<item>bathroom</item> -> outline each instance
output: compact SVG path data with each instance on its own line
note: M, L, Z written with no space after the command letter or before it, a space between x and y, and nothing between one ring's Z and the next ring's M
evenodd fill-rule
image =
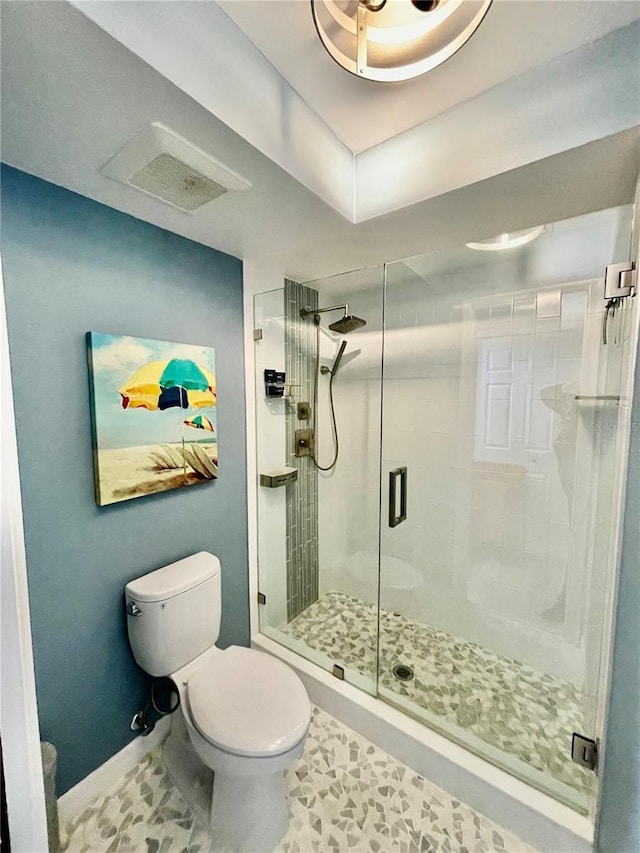
M122 4L121 18L100 4L3 4L2 259L15 420L3 422L3 436L17 435L17 469L3 478L12 539L5 545L3 509L3 566L15 566L18 589L3 588L3 626L12 626L7 602L23 606L27 580L31 635L17 639L17 658L33 646L34 685L3 662L2 748L9 799L25 796L36 816L43 796L21 776L15 750L28 724L58 751L57 792L62 799L86 780L129 771L117 758L130 747L142 761L148 741L131 733L130 720L148 701L149 683L129 650L123 592L133 579L199 551L215 554L222 564L221 648L253 645L292 664L329 727L343 725L536 849L590 849L597 807L598 850L624 853L638 848L639 801L638 738L637 518L640 471L636 433L611 426L639 420L631 410L636 308L623 303L608 321L609 344L601 346L603 265L638 256L630 245L637 170L637 91L621 69L637 47L637 13L623 3L609 21L581 36L591 59L579 82L595 92L582 125L570 111L574 90L539 104L548 111L548 136L514 120L511 148L500 148L501 168L481 156L496 140L474 139L475 160L456 136L456 170L441 168L445 151L433 140L437 177L418 171L404 135L370 148L355 139L360 187L356 226L345 220L343 188L354 183L324 125L319 129L286 87L267 89L267 72L241 8L228 15L205 4L160 4L144 43L140 23L146 4ZM333 592L362 602L374 616L393 613L590 690L599 741L607 730L606 752L585 804L513 762L513 754L449 727L408 690L399 703L394 681L346 660L298 637L298 648L279 628L287 619L287 487L258 487L259 475L285 464L316 485L317 559L317 599ZM92 330L216 347L222 475L215 483L106 507L95 506L84 334ZM474 395L488 377L476 353L500 360L507 350L524 369L538 370L540 389L565 383L572 395L620 396L620 407L572 400L569 428L581 428L570 456L589 483L571 494L603 552L580 562L586 522L569 522L562 461L567 435L534 465L468 441L485 416ZM251 191L230 196L213 220L181 213L99 174L99 169L135 132L152 122L162 122L253 183ZM297 418L297 403L312 402L291 374L285 346L284 290L303 286L317 293L316 308L345 304L367 324L344 334L328 330L343 314L319 314L320 365L331 369L342 340L348 341L333 387L340 452L334 471L308 474L308 458L296 458L286 432L308 425ZM222 92L201 92L184 77L185 55L170 69L157 54L169 24L194 38L199 15L211 15L228 51L253 50L247 68L273 106L273 138L258 144L237 96L223 113ZM520 85L541 86L581 52L577 41L532 60L538 67L490 97L514 98ZM464 244L545 223L545 233L513 252L475 252ZM317 457L321 466L331 462L333 449L327 374L319 374ZM393 528L388 523L389 470L407 467L407 519ZM518 360L513 342L520 333L567 352L560 359L567 375L552 374L544 346ZM265 398L264 371L288 371L282 400ZM535 411L541 431L558 428L561 417L541 400ZM323 170L304 152L309 132L326 155ZM529 511L546 477L549 515ZM558 115L565 115L574 135L560 139ZM597 80L616 93L603 108ZM97 126L95 103L114 103ZM313 349L304 390L313 396ZM567 29L571 13L553 4ZM23 528L26 558L16 557ZM548 558L563 554L564 573ZM624 526L621 561L616 536Z

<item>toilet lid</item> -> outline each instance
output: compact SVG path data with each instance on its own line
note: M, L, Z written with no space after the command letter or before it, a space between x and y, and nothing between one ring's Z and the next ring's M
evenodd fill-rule
M310 703L304 686L292 669L271 655L242 647L232 646L208 661L188 678L187 689L189 708L194 725L209 742L228 752L250 756L271 756L281 754L294 746L305 736L310 720Z

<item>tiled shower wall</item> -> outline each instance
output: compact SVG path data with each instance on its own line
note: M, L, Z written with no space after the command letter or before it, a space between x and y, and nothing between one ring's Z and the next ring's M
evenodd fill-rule
M318 482L317 471L310 457L295 457L295 431L300 428L311 428L311 420L299 421L297 415L297 402L313 403L316 333L312 318L303 318L299 315L302 308L318 308L318 292L285 278L285 358L286 380L291 389L286 419L287 464L298 469L298 480L287 488L286 505L286 531L287 622L297 616L318 599Z

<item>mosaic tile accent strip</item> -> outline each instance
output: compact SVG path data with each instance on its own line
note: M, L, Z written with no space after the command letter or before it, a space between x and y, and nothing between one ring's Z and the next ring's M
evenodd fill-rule
M315 707L304 753L286 775L290 815L290 828L274 853L388 853L536 853L529 845L432 784L323 711ZM68 853L223 853L212 849L206 828L196 820L171 782L163 766L159 747L129 772L117 788L96 801L69 825ZM271 853L264 849L242 853Z
M573 762L569 756L572 732L584 730L581 692L576 686L438 629L417 623L399 614L382 609L380 615L380 685L409 700L417 706L474 735L489 744L583 793L589 793L594 782L593 774ZM329 592L289 624L279 626L279 630L302 641L310 648L328 655L334 661L374 679L376 671L377 607L340 592ZM392 670L397 663L413 667L414 677L409 681L397 681Z
M287 464L298 469L298 477L295 483L287 487L286 528L287 620L294 618L318 599L318 493L317 472L310 457L295 457L295 430L311 426L309 421L298 422L295 402L312 402L315 364L315 329L312 319L304 319L299 315L302 308L318 308L318 292L285 278L285 368L288 382L295 387L294 405L288 407L286 418Z

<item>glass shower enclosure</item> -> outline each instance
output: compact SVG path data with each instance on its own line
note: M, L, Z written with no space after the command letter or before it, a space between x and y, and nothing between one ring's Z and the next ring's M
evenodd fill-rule
M548 225L537 240L509 251L481 252L462 246L301 285L293 282L255 298L258 471L258 543L261 632L582 813L592 811L597 780L573 734L597 741L603 726L635 339L635 299L626 299L606 315L602 281L606 265L629 258L633 210L628 205ZM346 311L367 321L351 331L329 329ZM333 313L314 311L349 304Z

